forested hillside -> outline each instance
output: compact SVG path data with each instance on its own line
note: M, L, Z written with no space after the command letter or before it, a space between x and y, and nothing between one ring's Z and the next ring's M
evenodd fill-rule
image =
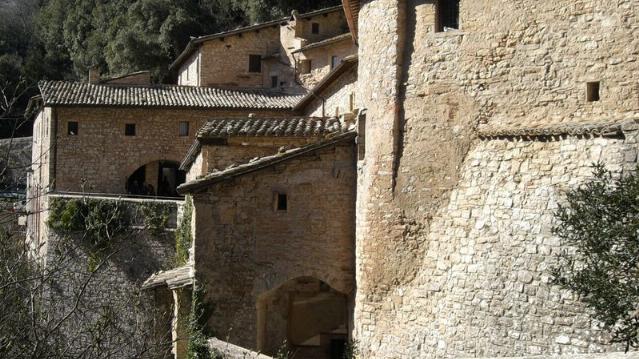
M0 137L10 136L16 120L21 118L29 97L37 92L35 85L39 79L84 79L91 65L99 65L105 74L117 75L138 70L151 70L156 81L164 80L169 64L185 46L190 37L213 33L287 15L294 9L303 12L340 4L340 0L0 0L0 117L3 121ZM18 134L26 135L30 131L28 124L18 129Z

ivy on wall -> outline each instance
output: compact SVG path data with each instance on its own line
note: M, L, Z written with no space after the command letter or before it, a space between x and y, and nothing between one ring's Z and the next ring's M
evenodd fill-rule
M176 247L176 266L181 266L187 264L189 257L189 250L193 241L191 225L192 225L193 205L191 196L186 196L185 201L182 219L179 224L175 233Z
M144 229L156 237L162 235L168 225L172 203L129 203L119 200L84 198L51 198L49 208L49 214L47 223L48 227L66 238L75 233L82 233L81 241L88 252L89 261L88 265L89 271L95 271L97 265L112 248L113 241L119 236L134 233L136 224L142 224Z
M199 285L195 284L192 292L191 311L189 314L189 339L187 349L187 359L221 359L225 357L222 354L211 350L208 344L206 329L206 318L208 318L206 311L206 307L203 302L204 294L204 289Z

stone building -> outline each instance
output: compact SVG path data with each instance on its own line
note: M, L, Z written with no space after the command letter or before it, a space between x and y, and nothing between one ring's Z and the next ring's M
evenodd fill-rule
M194 208L194 256L191 264L206 294L204 300L215 305L208 321L209 328L218 336L238 345L274 355L285 340L304 357L326 357L324 353L343 348L348 335L354 290L354 244L355 154L353 142L356 133L333 128L334 120L306 120L297 133L282 133L273 137L316 138L312 142L208 174L179 187L179 192L191 194ZM208 132L209 137L220 134Z
M359 49L357 101L366 109L365 148L358 164L355 333L364 358L483 357L550 355L610 351L620 349L607 345L607 335L601 332L574 295L549 283L549 270L564 247L551 233L554 211L566 190L579 185L592 174L591 164L598 160L617 173L637 166L636 123L639 118L639 87L633 75L638 72L638 0L605 2L585 0L531 1L464 0L442 1L343 0Z
M290 17L271 21L220 33L193 38L169 68L175 73L178 85L203 86L233 86L259 88L275 88L291 93L303 93L305 88L310 88L346 56L355 54L356 49L352 41L348 41L349 35L342 7L339 6L303 14L293 13ZM321 51L305 52L314 46L321 47Z
M186 182L177 188L193 209L188 228L193 240L186 261L176 268L166 266L139 285L156 297L159 308L172 308L173 320L161 323L172 331L173 355L184 357L189 334L183 321L190 309L194 283L204 289L204 302L213 310L204 319L215 336L233 347L273 355L285 339L299 358L339 358L345 341L356 340L363 358L431 358L545 356L618 351L575 295L550 283L550 270L566 247L551 233L554 212L566 191L591 178L591 163L599 161L618 174L636 169L639 114L639 87L632 75L639 70L639 0L595 1L343 0L343 8L332 8L193 39L172 66L178 86L149 85L144 73L87 84L42 83L42 111L36 122L33 157L37 161L30 183L31 193L92 190L124 194L133 173L143 173L145 180L163 172L167 160ZM38 209L31 217L30 231L37 234L46 221ZM32 198L34 208L46 209L47 195ZM128 139L129 123L139 140Z

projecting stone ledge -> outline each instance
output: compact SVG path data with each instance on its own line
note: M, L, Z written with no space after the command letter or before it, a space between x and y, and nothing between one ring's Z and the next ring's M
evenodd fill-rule
M273 359L272 357L249 350L212 337L209 341L209 348L213 350L222 355L223 358L228 359L243 359L247 358L264 359Z
M194 279L193 266L187 265L170 270L157 272L150 276L142 285L142 289L149 289L165 285L169 287L169 289L174 289L192 285Z

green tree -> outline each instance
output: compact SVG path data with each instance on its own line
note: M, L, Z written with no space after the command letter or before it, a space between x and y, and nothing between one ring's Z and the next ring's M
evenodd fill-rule
M564 243L574 248L574 253L567 251L561 254L559 265L554 269L554 281L580 295L583 301L594 312L594 318L601 322L604 328L612 333L612 343L623 343L627 348L639 346L639 177L636 173L616 177L600 163L594 166L594 178L578 188L572 190L567 193L567 202L561 206L556 214L557 223L552 230Z

